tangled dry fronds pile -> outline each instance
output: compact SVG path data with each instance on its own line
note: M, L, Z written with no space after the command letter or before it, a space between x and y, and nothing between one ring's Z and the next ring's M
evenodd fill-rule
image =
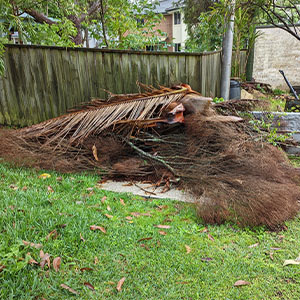
M244 226L268 225L271 229L297 214L300 197L299 176L294 168L290 165L282 151L256 139L255 133L242 119L235 116L226 116L218 114L211 106L211 100L200 96L186 85L181 85L170 89L146 87L147 92L143 94L123 95L114 95L107 101L97 99L63 116L30 127L15 131L2 131L0 151L0 156L19 164L67 172L73 172L85 170L92 170L112 178L118 177L136 179L146 179L156 182L162 178L175 182L186 191L194 195L199 216L206 222L219 224L229 220Z

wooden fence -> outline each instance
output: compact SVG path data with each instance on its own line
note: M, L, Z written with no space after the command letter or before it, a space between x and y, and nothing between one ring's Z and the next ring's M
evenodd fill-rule
M0 124L21 126L30 125L62 114L79 103L89 101L91 97L105 97L106 94L103 89L116 93L130 93L138 91L136 81L148 84L168 86L175 83L188 83L194 89L206 96L219 96L220 90L221 52L216 52L199 54L155 52L125 51L101 49L68 48L39 46L17 45L6 45L5 62L6 70L4 76L0 80Z

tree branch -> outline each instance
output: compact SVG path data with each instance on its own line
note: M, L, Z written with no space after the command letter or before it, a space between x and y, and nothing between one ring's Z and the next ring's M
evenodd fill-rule
M284 30L293 36L300 41L300 37L297 33L290 29L289 25L288 25L282 17L275 12L274 7L273 10L269 10L265 7L262 5L256 5L260 8L265 12L270 21L270 22L273 26ZM279 24L272 18L274 17L282 23L283 24ZM273 14L273 17L272 16Z
M121 139L126 143L138 153L142 156L160 163L161 164L174 174L176 177L176 171L160 157L158 156L151 155L150 153L145 152L141 149L136 146L131 142L128 140L124 138Z
M45 23L49 25L57 24L57 22L53 21L41 13L38 12L32 9L24 9L24 13L25 12L34 18L36 22L41 23L41 24Z
M79 21L80 23L84 21L87 16L90 16L98 11L99 9L102 1L97 1L93 3L87 12L88 13L83 14L79 17Z

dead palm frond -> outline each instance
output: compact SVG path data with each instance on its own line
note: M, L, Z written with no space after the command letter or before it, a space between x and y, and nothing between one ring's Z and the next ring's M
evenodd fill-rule
M99 99L95 99L91 102L83 105L76 110L64 115L24 129L20 131L22 138L46 138L46 144L60 144L64 139L64 143L67 139L71 143L75 142L79 144L83 142L90 134L98 134L104 130L120 122L124 123L128 122L128 126L133 126L134 122L138 122L151 119L155 112L155 118L160 117L162 112L170 103L178 101L185 95L191 91L190 86L180 86L175 89L163 88L142 94L134 94L130 96L126 95L113 95L107 102Z

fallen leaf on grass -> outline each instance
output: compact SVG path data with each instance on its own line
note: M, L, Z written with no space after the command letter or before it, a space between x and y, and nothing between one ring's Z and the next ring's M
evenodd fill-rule
M124 276L123 279L122 277L118 283L116 288L118 292L121 292L122 288L122 286L126 278Z
M56 257L55 259L54 257L53 263L53 267L56 272L58 272L60 267L61 262L61 258L60 257Z
M120 202L124 207L126 205L123 199L121 198L120 197Z
M235 282L234 285L234 286L238 287L239 286L250 285L250 282L249 282L243 280L239 280Z
M167 222L172 222L173 220L169 218L165 218L163 221L164 223Z
M98 256L95 256L94 261L94 263L95 265L99 263L99 261L97 257Z
M28 264L33 265L33 264L38 265L39 263L32 258L30 258L30 261L29 259Z
M285 260L283 264L283 266L290 265L299 265L300 263L300 257L299 255L296 259L292 260Z
M28 264L33 265L33 264L37 265L40 264L31 257L31 253L29 252L28 251L27 255L29 258Z
M274 260L273 256L273 252L270 252L269 255L271 260Z
M165 235L168 234L164 231L159 231L159 234L161 235Z
M106 217L110 219L114 217L113 216L108 214L105 214Z
M56 229L52 230L46 237L46 240L49 240L50 237L53 237L51 238L56 239L58 235L57 230Z
M0 265L0 273L7 267L4 265Z
M88 282L84 282L84 285L90 289L90 290L95 291L95 289L93 285Z
M155 225L155 227L162 229L169 229L172 227L169 225Z
M151 214L150 213L146 213L132 212L131 215L135 217L146 216L151 216Z
M259 244L260 243L257 243L253 244L247 247L249 248L253 248L258 246Z
M103 196L101 200L102 203L104 203L107 198L106 196Z
M150 240L153 238L151 237L145 237L147 238L142 238L137 241L140 242L146 240Z
M166 205L159 205L159 207L158 205L156 209L162 211L160 210L166 209L169 207Z
M110 211L111 211L111 210L110 206L107 206L107 210Z
M27 186L25 186L21 189L24 191L27 191L28 187L27 189Z
M60 176L55 179L59 182L60 182L64 179Z
M187 245L185 245L187 255L188 254L191 252L191 248Z
M28 242L23 240L23 244L26 246L34 247L34 248L38 249L42 248L42 244L35 244L37 243Z
M150 249L147 245L143 244L140 244L140 247L145 248L148 252Z
M40 175L37 177L41 179L46 179L51 177L51 175L47 173L44 173Z
M91 225L93 226L90 226L90 229L94 231L96 230L100 230L102 233L106 233L106 229L103 227L95 225Z
M85 240L80 232L80 240L84 242L85 242Z
M209 257L205 257L200 259L202 260L200 261L212 261L213 259Z
M40 264L41 268L43 269L47 262L48 268L50 268L51 267L50 256L48 253L43 254L45 253L41 250L40 255L41 259Z
M275 247L271 247L270 250L272 250L276 251L281 250L281 248Z
M80 270L81 272L88 271L93 271L93 268L87 267L82 268Z
M208 233L208 235L207 235L210 240L213 241L214 241L214 238L212 237L213 236Z
M73 294L77 295L79 293L70 287L64 284L61 284L60 286L65 289L72 293Z
M18 190L18 186L17 186L13 184L12 183L9 187L14 190Z
M54 191L52 187L50 186L48 186L47 189L50 193L53 193Z
M125 217L125 219L130 220L134 219L130 216L126 216L128 217Z
M131 215L135 217L138 217L142 215L138 212L132 212Z

